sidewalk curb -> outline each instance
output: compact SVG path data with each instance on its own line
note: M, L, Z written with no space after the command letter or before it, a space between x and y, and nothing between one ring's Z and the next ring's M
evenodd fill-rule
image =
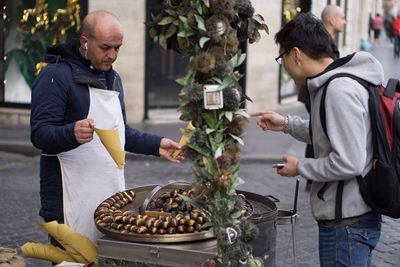
M41 151L31 145L31 143L22 141L0 141L0 152L13 153L31 157L38 156L41 154ZM242 155L241 163L272 163L276 162L281 161L283 155L264 154L266 155L252 154ZM139 161L164 161L165 159L160 157L130 153L126 153L126 158L130 160Z

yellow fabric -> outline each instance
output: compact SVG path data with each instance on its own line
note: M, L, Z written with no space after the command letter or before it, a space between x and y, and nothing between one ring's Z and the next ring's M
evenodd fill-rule
M22 247L21 245L21 249L25 257L30 257L45 260L47 260L58 264L59 263L63 261L74 261L74 259L65 251L59 248L49 245L44 244L27 242Z
M42 228L47 231L49 235L59 242L65 249L65 250L49 245L34 243L25 243L21 248L25 256L47 260L57 263L64 261L72 262L87 263L97 262L97 249L93 242L88 238L74 231L68 226L64 224L58 224L55 220L50 222L41 224Z

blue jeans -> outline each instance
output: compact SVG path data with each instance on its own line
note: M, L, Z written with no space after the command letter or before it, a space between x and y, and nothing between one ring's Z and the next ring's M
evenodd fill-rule
M372 251L379 241L381 229L381 215L373 212L370 212L359 217L357 221L350 225L346 226L328 226L320 222L318 223L319 229L319 254L321 267L336 267L340 266L363 267L367 267L371 266L371 261Z

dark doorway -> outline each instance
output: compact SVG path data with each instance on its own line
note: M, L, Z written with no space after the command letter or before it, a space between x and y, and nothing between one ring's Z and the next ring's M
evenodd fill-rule
M148 119L148 113L149 109L154 109L177 108L179 105L178 96L181 86L174 81L178 78L182 76L186 73L189 58L183 56L172 50L165 50L157 43L155 43L149 36L146 28L146 51L145 102L145 119ZM146 3L146 21L151 20L151 14L158 14L161 10L162 6L162 2L158 0L148 0Z

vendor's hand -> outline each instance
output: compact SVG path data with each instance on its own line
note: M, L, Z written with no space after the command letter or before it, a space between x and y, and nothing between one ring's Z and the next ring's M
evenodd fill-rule
M162 138L160 145L159 152L160 156L174 163L181 163L179 162L184 159L183 158L182 156L179 156L175 158L173 156L174 151L181 148L179 144L170 139L166 138Z
M298 168L298 158L293 156L286 155L282 158L285 163L284 167L280 168L277 169L277 173L280 175L288 177L293 177L298 175L297 166Z
M267 111L269 112L258 112L250 114L253 117L257 117L257 122L258 126L264 130L277 131L284 131L285 117L275 112L271 112Z
M94 122L93 119L86 119L75 122L74 130L74 134L76 139L78 143L83 144L89 142L93 139L94 126Z

